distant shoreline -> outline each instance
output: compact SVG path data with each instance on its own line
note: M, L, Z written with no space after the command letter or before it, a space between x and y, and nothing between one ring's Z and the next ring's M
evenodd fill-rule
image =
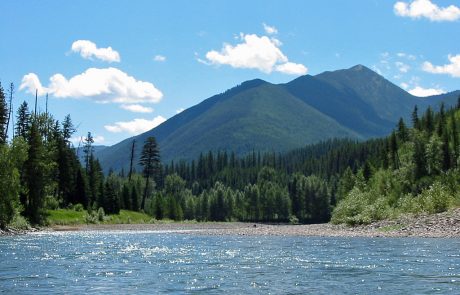
M451 211L431 215L407 216L394 220L381 221L367 225L352 226L342 225L334 225L329 223L300 225L233 222L183 222L140 224L100 224L53 226L38 230L42 232L95 231L131 231L172 232L178 234L209 235L218 236L228 235L245 236L307 236L330 237L418 237L441 238L460 238L460 207ZM29 231L21 231L1 232L2 235L9 234L21 234L33 232L37 232L37 228Z

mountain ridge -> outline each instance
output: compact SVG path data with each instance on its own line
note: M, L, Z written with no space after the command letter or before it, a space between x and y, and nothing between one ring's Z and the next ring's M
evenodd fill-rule
M124 140L96 154L105 170L127 168L130 151L132 140L136 140L136 157L139 157L144 140L150 136L156 136L164 162L181 159L188 160L196 158L200 152L227 150L242 154L254 150L282 152L326 139L347 137L361 139L383 136L391 131L399 118L409 119L414 106L418 106L421 113L430 105L434 106L443 101L453 106L460 91L424 98L413 96L363 65L357 65L348 69L325 72L314 76L305 75L283 84L273 84L260 79L249 80L219 94L212 96L172 117L157 127L144 133Z

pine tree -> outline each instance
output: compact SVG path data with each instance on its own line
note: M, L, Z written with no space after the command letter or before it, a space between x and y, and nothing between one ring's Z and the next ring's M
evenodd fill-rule
M398 144L396 134L397 133L393 132L390 137L389 139L390 157L392 165L392 166L394 169L398 169L399 167L398 148Z
M409 137L407 128L404 122L403 118L400 118L399 122L398 123L398 137L400 141L405 142L408 140L408 136Z
M146 139L141 155L139 164L143 167L143 174L146 180L145 188L141 204L141 210L144 210L145 205L145 201L147 197L149 186L150 178L156 178L160 173L160 155L159 151L158 146L154 137L150 137Z
M424 122L424 127L430 135L431 135L434 130L434 115L432 110L431 107L428 107L423 118Z
M14 84L12 83L10 83L9 96L9 107L7 119L6 128L6 133L8 136L8 133L10 122L12 116L13 108L13 102ZM14 134L14 129L13 132ZM14 128L14 125L13 126Z
M23 138L27 138L27 135L30 128L30 124L31 116L30 112L28 108L28 104L25 100L20 106L17 112L16 119L16 126L15 135L18 136L22 136Z
M135 146L135 142L137 141L133 140L132 143L131 152L130 163L130 167L128 179L130 182L132 177L133 171L133 164L134 158Z
M58 134L56 139L57 149L57 174L58 190L60 197L64 200L65 204L71 203L75 204L79 201L74 198L75 194L76 182L77 170L80 164L78 162L73 151L69 149L63 137ZM87 204L81 203L85 206Z
M154 212L156 219L161 220L163 219L165 215L164 212L164 201L163 197L161 193L158 193L155 198L155 208Z
M85 155L85 167L87 174L89 171L91 161L90 161L93 155L93 149L92 145L94 142L91 132L88 132L87 136L85 139L84 151Z
M29 138L29 143L28 158L25 164L25 168L28 196L28 200L25 213L29 220L33 224L40 224L43 220L43 208L45 189L45 172L44 163L45 159L43 159L44 152L42 139L39 132L37 123L34 119L32 123Z
M448 133L446 129L443 129L442 136L442 170L445 171L446 171L451 168L451 160L452 156L450 150L450 146L449 137Z
M104 203L103 207L105 212L108 214L119 214L120 209L118 195L117 197L115 186L111 177L108 177L105 183L104 190Z
M72 136L76 131L71 119L71 118L69 113L64 119L64 120L62 123L62 136L64 140L67 144L70 144L70 139Z
M438 124L437 129L437 133L439 137L442 137L445 129L446 129L446 124L447 124L446 120L445 109L444 103L441 103L441 105L439 113Z
M137 211L139 210L139 204L138 202L139 198L139 194L137 189L136 186L133 186L131 190L131 200L132 210Z
M2 144L6 143L7 137L7 132L6 134L7 128L8 117L9 111L8 106L5 97L5 95L4 90L0 82L0 144Z
M457 162L459 158L460 150L459 152L460 146L459 134L458 132L457 125L457 121L455 117L455 112L452 112L451 118L452 134L453 155L453 162L454 166L457 166Z
M418 114L418 109L417 105L415 105L413 111L411 115L412 123L412 127L416 129L420 129L420 120Z
M131 196L130 192L129 185L125 183L123 186L122 191L122 195L121 193L123 203L122 205L123 209L130 210L132 210L131 201Z
M88 188L86 176L84 172L80 166L77 171L76 179L75 182L75 186L74 195L72 199L74 203L75 204L79 203L83 205L85 208L89 208Z
M18 196L20 188L19 175L18 171L13 160L13 150L7 145L0 145L0 185L1 189L0 196L0 229L4 229L13 219L16 212L16 207L18 207L19 200Z
M91 154L89 161L88 181L89 187L89 203L91 207L96 202L98 207L103 207L104 201L103 188L104 190L104 176L99 161Z
M371 179L372 173L372 169L370 164L369 161L366 161L363 167L363 176L366 181L369 181L370 177Z
M299 190L300 185L299 180L301 179L302 175L298 174L294 174L296 175L292 176L289 182L288 186L288 190L290 197L291 195L292 203L292 212L296 217L300 219L301 205Z

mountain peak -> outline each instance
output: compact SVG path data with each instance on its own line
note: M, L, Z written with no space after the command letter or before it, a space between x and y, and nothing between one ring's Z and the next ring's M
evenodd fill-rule
M359 73L360 74L376 75L380 76L379 74L367 67L361 64L358 64L344 71Z
M238 86L242 86L244 88L248 88L257 87L263 84L265 84L269 83L261 79L255 78L257 79L248 80L243 82Z
M349 69L349 70L356 71L371 71L370 69L361 64L358 64L350 68Z

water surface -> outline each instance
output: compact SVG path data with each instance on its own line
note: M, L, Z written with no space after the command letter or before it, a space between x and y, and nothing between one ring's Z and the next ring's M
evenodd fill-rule
M19 236L0 237L0 292L24 294L48 294L52 293L81 294L91 293L124 294L142 293L149 294L192 294L197 293L220 294L375 294L460 294L460 239L390 238L334 238L312 237L208 236L170 232L109 232L70 232L42 233Z

